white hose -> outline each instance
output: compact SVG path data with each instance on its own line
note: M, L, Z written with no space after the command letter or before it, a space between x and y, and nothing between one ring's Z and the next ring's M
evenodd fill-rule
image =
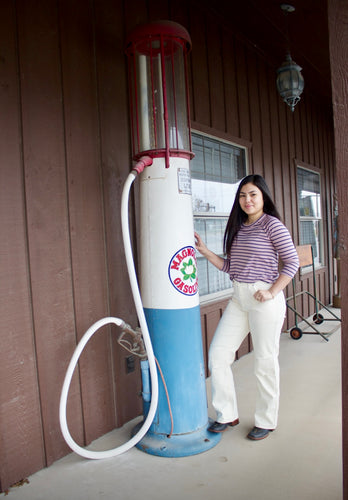
M121 216L123 239L129 277L136 309L139 321L148 358L151 381L151 402L147 416L142 426L139 430L130 440L116 448L104 451L94 451L88 450L78 445L73 439L68 429L66 411L68 394L71 381L74 371L80 356L85 346L89 340L102 326L112 323L120 327L124 324L123 320L113 317L107 317L100 320L93 324L86 332L78 344L74 352L68 367L61 392L59 414L61 430L64 438L69 447L80 456L91 459L97 459L110 458L121 454L133 447L141 440L148 430L152 423L156 412L158 401L158 381L156 364L148 328L142 304L135 269L129 231L128 204L130 188L136 176L136 172L131 172L128 177L123 188L121 204Z

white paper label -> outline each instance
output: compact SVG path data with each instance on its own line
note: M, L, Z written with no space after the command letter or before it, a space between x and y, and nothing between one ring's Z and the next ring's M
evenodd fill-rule
M178 168L178 189L180 194L187 194L191 195L192 193L191 184L191 180L190 171L187 169L182 168Z

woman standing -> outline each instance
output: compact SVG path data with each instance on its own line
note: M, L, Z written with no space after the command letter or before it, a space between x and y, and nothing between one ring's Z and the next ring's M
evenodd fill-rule
M199 235L195 233L197 250L220 270L229 274L233 284L233 295L219 323L209 350L209 367L211 375L212 393L212 402L217 414L217 419L208 429L213 432L222 432L239 423L235 389L231 366L235 358L235 354L245 337L251 332L255 359L255 372L257 383L257 396L255 416L255 425L247 437L253 440L265 439L277 426L279 399L279 365L278 360L280 335L285 316L286 306L283 290L295 275L299 265L298 256L289 232L281 222L265 181L261 175L248 175L240 183L224 234L224 252L227 258L223 259L208 249ZM278 265L279 256L283 264L279 274Z

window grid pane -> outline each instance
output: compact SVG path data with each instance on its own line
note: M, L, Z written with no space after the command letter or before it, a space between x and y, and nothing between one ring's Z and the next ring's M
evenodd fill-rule
M320 221L316 220L300 220L300 243L303 245L310 244L313 248L313 257L315 265L318 265L322 262L321 249L322 234Z
M192 138L192 147L195 157L191 160L192 194L195 230L199 233L209 248L215 253L223 258L223 238L228 216L234 201L234 197L240 180L246 175L245 153L244 149L230 144L193 133ZM200 296L220 292L232 288L228 273L223 273L210 264L205 258L197 254L199 290Z
M198 255L197 256L199 291L201 296L211 293L215 293L230 288L231 284L228 273L223 273L217 269L202 256ZM218 255L223 257L222 245L224 232L227 221L227 218L218 219L218 218L211 219L207 218L194 218L194 228L201 236L211 250Z

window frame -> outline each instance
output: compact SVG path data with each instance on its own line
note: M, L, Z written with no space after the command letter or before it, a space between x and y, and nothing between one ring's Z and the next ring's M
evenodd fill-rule
M319 263L315 263L315 270L323 269L325 266L325 252L324 229L324 211L323 200L322 177L322 173L320 169L312 165L309 165L295 159L296 173L296 195L297 203L298 225L298 237L299 245L307 244L301 242L301 222L310 221L318 221L319 227L318 247L320 259ZM319 179L320 199L320 217L301 215L300 210L300 202L298 180L298 169L304 170L317 175ZM312 272L312 266L306 266L300 268L300 276L307 274Z
M222 135L214 135L213 133L201 130L201 127L192 127L191 133L214 141L244 150L245 172L245 176L249 174L250 152L251 145L249 142L237 139L226 134ZM228 288L217 292L208 293L204 295L200 295L200 303L203 304L223 300L230 297L232 293L232 288ZM211 212L193 211L193 218L196 219L228 219L232 205L232 203L229 212ZM213 265L208 262L208 265L212 266ZM192 190L192 196L194 193Z

